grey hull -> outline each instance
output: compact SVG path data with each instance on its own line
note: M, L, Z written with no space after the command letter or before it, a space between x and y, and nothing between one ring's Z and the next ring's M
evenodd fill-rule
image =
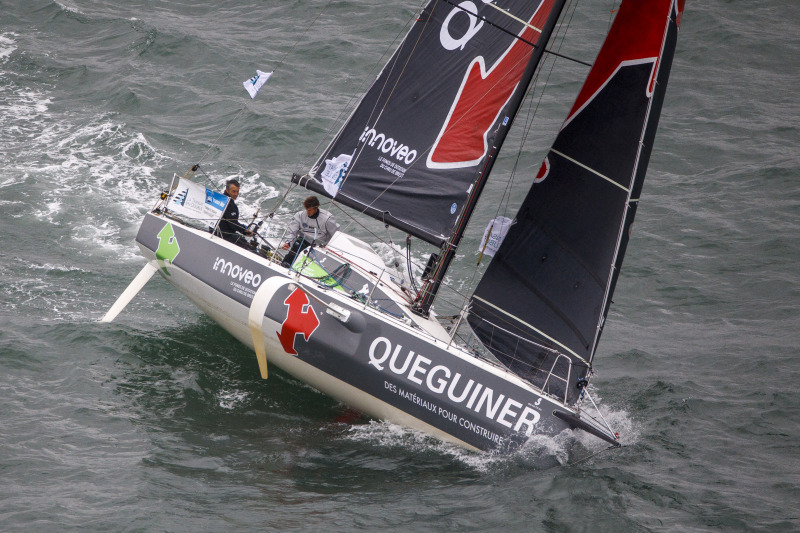
M267 361L336 399L368 415L422 431L469 449L507 451L517 448L534 435L555 435L575 425L576 412L551 396L544 395L507 370L476 357L410 324L411 320L396 318L371 308L341 292L327 288L311 280L295 277L285 268L243 248L157 215L147 214L135 239L146 259L158 265L160 274L247 347L255 348L262 338ZM256 317L263 336L254 335L251 326L255 299L263 301L265 312ZM171 260L165 260L163 252L156 254L169 224ZM326 311L330 304L350 312L346 322ZM599 430L594 434L610 442L613 437Z

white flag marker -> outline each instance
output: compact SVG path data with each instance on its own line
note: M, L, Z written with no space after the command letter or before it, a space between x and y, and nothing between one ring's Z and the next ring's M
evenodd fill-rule
M250 95L251 99L255 97L258 92L264 84L270 78L274 71L267 73L257 70L257 74L253 77L243 83L244 87Z

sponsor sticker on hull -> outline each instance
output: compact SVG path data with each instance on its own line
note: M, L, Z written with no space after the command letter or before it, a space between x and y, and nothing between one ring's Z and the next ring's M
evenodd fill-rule
M281 326L281 330L275 332L285 352L292 355L299 355L295 348L296 335L302 335L307 343L311 336L320 325L320 321L309 301L307 294L301 288L296 288L283 302L288 308L286 313L286 317Z
M487 374L473 366L472 378L454 369L447 363L436 363L430 358L393 342L385 337L378 337L370 345L368 355L369 365L387 377L400 378L401 382L385 380L384 387L387 391L445 420L445 425L434 424L447 431L447 424L456 425L491 441L497 446L503 446L505 438L494 425L497 424L529 437L540 419L539 407L540 397L534 405L526 405L512 397L509 387L504 388L504 392L485 384L480 377Z

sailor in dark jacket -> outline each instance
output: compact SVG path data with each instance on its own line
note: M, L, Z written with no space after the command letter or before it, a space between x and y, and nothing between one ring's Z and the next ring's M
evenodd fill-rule
M226 182L226 187L224 194L230 198L219 224L219 231L224 239L237 244L243 237L252 235L252 232L246 229L242 224L238 222L239 215L238 208L235 202L239 194L240 185L237 180L231 179Z

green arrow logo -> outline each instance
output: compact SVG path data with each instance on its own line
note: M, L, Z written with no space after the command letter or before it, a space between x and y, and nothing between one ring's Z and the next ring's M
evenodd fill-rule
M175 257L181 252L171 223L167 222L157 236L159 240L159 245L156 251L156 257L159 261L162 269L166 275L170 275L166 267L167 262L173 265Z

